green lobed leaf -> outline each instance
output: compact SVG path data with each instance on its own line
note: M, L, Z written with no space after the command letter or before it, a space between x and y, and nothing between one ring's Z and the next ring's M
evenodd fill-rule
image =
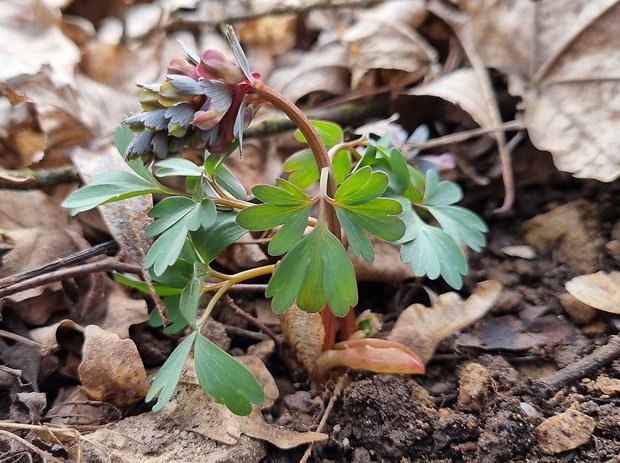
M342 244L320 221L312 231L294 246L279 263L267 287L266 296L273 297L272 306L275 313L281 313L288 309L296 300L299 308L308 312L319 312L327 302L335 315L344 317L351 307L357 304L357 287L352 263Z
M336 205L336 210L343 214L347 215L365 229L374 235L386 241L396 241L402 238L406 230L406 226L398 216L402 211L402 205L397 201L390 198L375 198L375 199L363 205L349 206Z
M115 144L120 154L124 159L129 145L136 135L128 126L124 124L120 124L115 130L114 134L114 138Z
M194 203L194 207L183 220L184 225L192 232L201 228L207 228L211 226L215 223L217 216L217 210L215 204L212 200L207 198L198 203Z
M194 331L185 339L180 343L168 358L157 374L146 396L145 401L149 402L159 393L157 402L153 408L153 411L160 411L172 396L179 381L186 360L189 354L193 344L199 332Z
M264 402L265 396L263 389L252 373L243 365L208 339L202 335L197 334L194 356L197 376L202 389L213 397L216 402L222 403L236 415L248 415L252 410L252 403L257 404Z
M174 264L178 258L184 245L188 230L182 222L178 222L167 230L158 238L154 242L147 254L144 265L148 268L152 267L153 271L156 276L162 275L168 267Z
M410 209L407 213L408 218L406 221L408 228L407 236L409 240L403 243L401 249L401 260L406 263L411 263L413 273L418 276L426 275L433 280L441 276L452 288L459 289L462 285L461 275L467 274L467 263L465 257L455 240L445 231L427 224Z
M287 206L276 206L269 204L258 204L239 211L236 220L239 225L245 229L253 231L268 230L283 224L292 217L300 210L306 209L310 209L311 205L304 205L295 207Z
M452 238L458 242L462 242L475 251L480 251L482 247L486 244L486 239L484 233L489 230L483 220L476 214L469 210L459 206L429 206L427 209L435 218L440 225Z
M255 196L264 203L280 206L296 206L309 203L311 201L307 194L303 192L300 188L290 182L280 178L276 179L278 186L264 185L256 185L252 190Z
M215 173L215 180L220 187L235 198L241 200L247 200L247 193L244 187L236 176L223 163L217 166Z
M211 262L225 249L246 233L246 230L238 225L235 221L237 213L233 211L219 211L216 220L215 224L208 228L200 229L189 233L190 239L195 249L198 253L203 263L208 264Z
M353 217L346 213L346 210L340 208L336 208L338 219L347 237L349 244L354 255L356 257L362 256L367 262L372 263L374 260L375 255L372 243L362 228Z
M321 139L326 146L333 146L339 143L343 140L344 133L342 128L337 124L329 121L311 120L312 125L315 127ZM303 143L308 142L300 130L296 130L294 134L295 138Z
M339 150L334 156L332 164L332 167L336 184L340 184L345 180L347 175L351 172L352 167L352 163L351 154L348 150ZM318 168L317 171L318 174Z
M127 286L138 290L146 294L150 293L148 285L144 282L135 278L133 276L115 273L114 278L119 282ZM180 295L181 289L176 287L172 287L160 284L154 284L153 286L157 295L164 297L174 295Z
M440 182L438 180L438 174L433 170L428 170L426 177L426 187L423 202L425 206L434 206L451 205L461 200L463 196L462 191L456 183L444 180Z
M162 330L164 334L172 335L178 333L188 326L188 322L181 313L180 308L180 294L166 297L162 300L167 309L167 315L171 323ZM158 310L153 310L150 315L149 320L149 325L155 327L163 327L163 321Z
M190 324L195 321L200 301L202 294L201 290L203 278L201 276L195 275L186 286L183 290L180 297L179 306L180 311L185 320Z
M389 156L391 167L391 178L393 184L392 187L396 193L401 194L408 189L411 184L408 165L401 152L397 148L392 148L389 152Z
M92 182L82 187L74 192L66 198L62 205L67 208L71 209L71 214L74 215L80 212L88 210L103 204L146 194L158 193L160 190L144 179L129 172L116 170L104 172L96 176Z
M313 153L308 147L295 153L286 160L283 166L283 170L286 172L290 172L289 181L300 188L304 190L319 180L319 173Z
M165 198L153 207L148 213L149 217L158 219L148 226L146 232L147 236L155 236L163 232L183 220L190 212L194 210L196 206L196 202L189 198L180 196L174 196Z
M301 239L306 228L311 208L307 207L294 212L289 215L286 222L278 232L271 238L268 248L269 255L277 256L285 253Z
M388 175L382 172L373 172L370 167L364 167L347 178L340 186L336 192L335 197L335 201L348 206L366 203L380 196L387 188L389 181Z
M157 176L162 177L178 176L187 177L198 177L204 174L203 168L186 159L178 158L169 158L157 162L155 165L157 169Z

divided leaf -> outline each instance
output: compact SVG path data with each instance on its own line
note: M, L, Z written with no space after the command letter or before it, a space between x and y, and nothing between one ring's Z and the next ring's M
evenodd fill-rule
M180 378L185 363L198 332L194 331L184 340L180 343L168 358L157 374L150 389L145 399L146 403L150 401L159 393L158 401L153 408L153 411L160 411L172 396Z
M259 404L265 401L265 394L260 384L247 368L204 336L198 333L194 353L194 357L197 377L202 389L213 397L215 401L224 405L237 415L248 415L252 410L252 403Z
M318 223L311 232L299 241L286 255L278 265L267 287L266 296L274 298L272 304L274 312L281 313L290 308L295 301L300 309L309 312L319 312L327 302L333 313L341 318L349 311L350 307L357 304L357 288L354 270L350 259L342 244L322 223Z
M160 191L157 184L151 183L141 177L125 171L114 170L100 173L95 177L92 182L84 186L71 194L63 203L63 207L70 208L72 215L88 210L103 204L146 194L158 193Z
M406 263L411 263L413 273L419 276L426 275L434 280L440 276L453 288L458 289L463 285L461 275L467 274L467 262L456 241L445 231L427 224L412 210L408 209L401 216L407 225L407 231L401 247L401 260Z
M476 214L469 210L459 206L429 206L427 209L434 217L445 231L457 242L462 242L475 251L480 251L482 247L486 244L486 238L484 233L488 231L488 228L484 221Z
M257 231L271 229L283 224L281 229L275 234L270 243L268 249L269 253L273 255L280 255L287 251L301 239L307 223L313 202L300 188L282 179L277 179L278 187L266 185L257 185L253 190L256 197L265 203L249 207L240 211L237 216L237 223L247 230Z
M297 152L290 156L285 162L282 169L286 172L290 172L289 181L302 189L305 189L319 180L319 173L314 156L311 150L308 148Z
M344 134L342 127L335 123L326 121L316 120L311 120L312 125L315 127L321 139L326 146L334 146L342 141ZM305 144L307 141L305 137L298 128L294 134L295 138Z

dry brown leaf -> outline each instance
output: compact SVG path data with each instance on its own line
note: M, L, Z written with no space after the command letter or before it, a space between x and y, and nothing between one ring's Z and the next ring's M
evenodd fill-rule
M220 442L233 445L244 435L269 442L280 448L286 449L326 439L327 435L322 433L312 432L301 433L292 431L276 426L267 424L258 406L254 405L251 414L247 416L238 416L234 414L224 405L215 403L199 386L193 365L191 361L186 364L186 368L172 400L159 412L163 417L173 420L179 427L205 436ZM260 407L264 408L271 406L279 394L278 389L273 378L260 359L254 356L246 356L236 358L250 369L265 390L266 400Z
M37 74L44 65L49 65L56 76L65 82L72 80L75 67L79 61L80 55L78 47L63 34L59 26L60 20L60 11L54 8L50 8L41 0L3 0L2 5L2 15L0 15L0 82L4 82L15 77L26 74L31 75Z
M149 388L146 372L136 346L132 340L128 339L122 340L115 334L104 330L95 325L90 325L85 328L85 338L83 350L83 358L78 370L82 386L86 392L92 399L110 403L120 408L128 406L144 398Z
M523 96L527 105L525 120L532 142L540 149L550 151L558 168L572 173L576 176L611 181L620 176L620 132L614 129L616 108L620 107L620 60L617 51L620 46L620 35L616 32L620 17L620 4L615 0L564 0L552 2L533 2L529 0L494 1L462 0L462 4L471 16L473 37L486 66L501 70L509 76L511 92Z
M346 65L348 58L348 54L345 46L338 42L333 41L318 47L305 55L304 54L295 66L278 68L269 79L269 85L280 92L291 101L295 102L304 96L317 92L338 95L345 93L349 88L349 71Z
M567 282L565 286L568 292L580 301L585 304L596 309L616 314L620 314L620 272L615 271L610 273L602 271L592 274L582 275L574 278Z
M371 264L361 257L357 258L351 255L356 277L358 281L368 281L392 283L401 282L413 276L411 266L401 261L399 248L394 245L378 239L372 235L370 236L375 252L375 259Z
M14 243L14 248L4 256L3 264L0 270L0 278L5 277L27 270L32 270L72 254L78 250L78 246L70 233L59 228L48 228L39 227L27 229L5 230L1 232ZM62 286L60 282L56 282L29 289L7 296L4 300L6 306L12 308L19 318L33 325L40 325L46 322L53 313L66 307L61 290Z
M77 334L83 334L83 327L71 320L66 319L59 322L39 328L34 329L29 332L29 337L42 346L42 350L49 353L55 352L60 348L59 344L58 335L58 330L70 330Z
M2 190L2 199L0 202L0 229L6 230L25 229L35 228L39 227L43 229L68 228L79 230L77 224L72 225L68 211L50 199L50 197L39 190L26 191Z
M107 297L107 309L101 320L96 323L101 328L118 336L122 339L129 339L129 328L133 325L146 322L149 318L147 305L145 299L134 299L128 296L119 284L114 284L112 291Z
M414 0L384 2L377 7L369 10L363 14L359 21L348 29L342 35L342 40L348 44L350 51L349 64L352 74L352 87L357 88L361 86L369 87L377 83L372 80L363 78L371 70L384 70L401 71L408 74L428 69L430 65L438 61L438 54L412 26L421 22L427 13L423 1ZM396 75L393 83L397 83L398 79L404 80L406 76Z
M491 127L493 123L488 109L488 105L484 97L480 82L474 70L470 68L463 68L434 80L427 84L414 88L406 93L410 95L425 96L434 96L442 99L459 106L469 114L476 123L482 127Z
M151 194L124 200L101 206L99 208L110 231L122 250L137 262L142 263L151 244L152 240L146 237L145 230L152 221L147 215L153 205ZM131 172L116 149L109 141L94 143L88 148L76 147L71 150L71 158L86 183L90 182L96 174L112 169L123 170Z
M502 286L499 282L492 280L480 282L470 297L464 300L455 292L450 292L440 295L430 308L420 304L413 304L402 312L387 339L399 342L410 348L420 356L425 364L431 359L439 342L448 337L484 316L493 305L502 291Z

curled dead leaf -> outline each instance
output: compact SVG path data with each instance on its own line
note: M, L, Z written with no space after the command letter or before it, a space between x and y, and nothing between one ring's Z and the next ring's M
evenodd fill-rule
M578 276L567 282L565 286L568 292L577 299L583 303L596 309L616 314L620 314L620 272L617 271L609 273L602 271L596 273Z
M116 334L108 332L95 325L90 325L85 328L85 340L83 350L83 358L78 370L83 388L92 399L111 403L121 409L145 398L149 388L146 372L136 346L133 341L129 339L121 340Z
M620 132L614 129L616 108L619 104L618 79L620 36L617 32L617 25L620 18L620 5L616 0L536 2L528 0L515 0L507 2L469 0L461 2L464 9L469 13L472 25L471 29L476 48L487 67L498 69L508 75L511 93L523 96L526 105L525 120L531 140L539 149L551 151L557 168L573 173L577 177L593 178L603 181L612 181L620 175Z
M464 300L455 292L450 292L440 295L430 308L420 304L413 304L402 312L387 339L401 343L413 350L426 363L431 359L439 342L474 322L486 314L493 305L501 293L502 286L499 282L492 280L480 282L470 297Z

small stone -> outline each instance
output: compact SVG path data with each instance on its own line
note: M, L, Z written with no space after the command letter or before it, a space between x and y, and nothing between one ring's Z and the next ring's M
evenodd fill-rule
M555 454L574 449L587 443L590 439L595 426L595 420L591 417L574 409L570 409L562 413L549 418L540 424L534 431L537 442L544 453L551 454Z
M576 323L580 325L585 325L590 323L595 319L598 314L598 311L592 307L582 302L569 293L565 293L560 295L559 299L562 306L571 319Z
M608 396L617 396L620 392L620 379L612 378L606 375L599 375L595 381L591 381L585 384L589 392L593 392L598 391Z
M457 400L457 408L462 411L477 412L481 411L484 405L486 399L488 386L490 381L490 374L488 370L480 364L474 363L469 363L462 371L460 377L459 392Z
M615 239L605 243L605 249L609 254L616 262L616 263L620 263L620 240L616 239Z

